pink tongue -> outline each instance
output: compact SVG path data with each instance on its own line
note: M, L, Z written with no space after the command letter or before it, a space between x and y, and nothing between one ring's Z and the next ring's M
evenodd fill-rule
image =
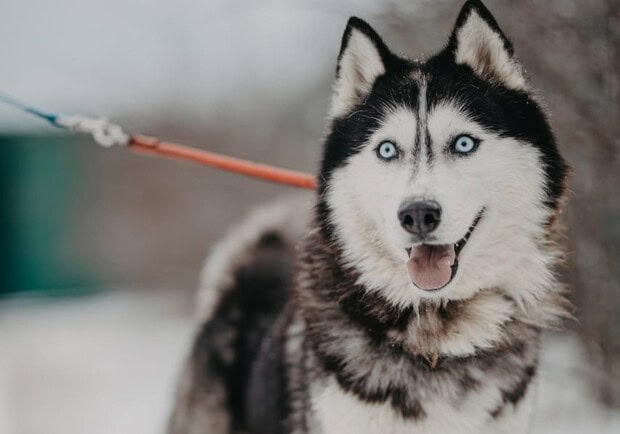
M452 274L452 266L455 260L455 253L453 245L420 245L413 248L411 252L410 258L407 262L407 267L409 275L413 283L419 288L425 290L436 290L446 285L450 281Z

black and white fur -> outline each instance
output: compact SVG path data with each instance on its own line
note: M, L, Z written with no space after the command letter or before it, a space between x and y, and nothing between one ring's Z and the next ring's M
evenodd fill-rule
M445 49L425 61L413 61L394 55L367 22L352 17L343 37L317 196L265 207L235 229L214 249L205 270L199 331L182 379L169 432L173 434L205 433L306 434L444 434L527 433L534 397L540 332L564 315L567 307L553 270L560 254L553 238L564 191L567 168L557 148L546 117L528 85L510 43L482 2L471 0L464 5ZM435 291L424 291L413 284L406 270L407 249L420 242L403 229L397 217L399 206L412 197L431 199L442 205L442 219L434 234L434 243L452 245L465 237L466 244L458 255L458 267L447 285ZM463 157L449 152L450 141L458 134L474 135L480 143L475 153ZM377 159L376 147L385 140L398 144L401 158L388 162Z

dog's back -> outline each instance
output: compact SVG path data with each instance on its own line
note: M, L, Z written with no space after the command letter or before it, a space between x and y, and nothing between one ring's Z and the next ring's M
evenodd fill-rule
M264 339L273 328L278 326L277 322L289 296L293 268L295 244L304 233L310 213L310 208L306 196L301 198L281 201L259 209L253 213L242 223L233 228L225 238L215 246L205 265L199 299L198 318L201 323L183 373L169 429L170 434L246 432L253 426L260 426L263 432L277 433L282 403L276 398L281 387L277 363L269 362L281 360L278 339ZM260 379L261 384L256 384L252 379ZM253 406L245 405L250 400Z

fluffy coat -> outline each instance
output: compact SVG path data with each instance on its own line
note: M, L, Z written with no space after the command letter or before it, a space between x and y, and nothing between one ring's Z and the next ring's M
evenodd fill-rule
M347 23L339 58L317 196L281 202L256 212L215 247L205 269L199 330L183 375L169 430L170 434L231 433L278 434L527 433L534 397L540 332L565 315L568 307L553 269L561 253L553 240L565 188L567 167L557 148L551 129L502 30L481 1L469 0L461 10L448 44L440 53L424 61L411 61L395 55L368 24L354 17ZM449 251L453 258L449 283L433 290L418 288L407 269L417 249ZM431 235L411 233L396 216L405 203L431 199L441 207L441 221ZM462 153L454 144L464 136L476 144ZM378 151L385 142L394 153L388 160Z

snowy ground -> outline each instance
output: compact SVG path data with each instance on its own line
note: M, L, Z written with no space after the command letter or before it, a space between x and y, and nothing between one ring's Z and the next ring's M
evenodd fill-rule
M191 334L191 315L181 304L183 300L171 293L128 292L120 290L67 301L13 301L0 303L0 434L150 434L162 432L168 413L177 370L186 350ZM572 337L562 336L546 339L535 434L603 433L620 433L620 412L613 413L596 404L585 382L587 361Z

